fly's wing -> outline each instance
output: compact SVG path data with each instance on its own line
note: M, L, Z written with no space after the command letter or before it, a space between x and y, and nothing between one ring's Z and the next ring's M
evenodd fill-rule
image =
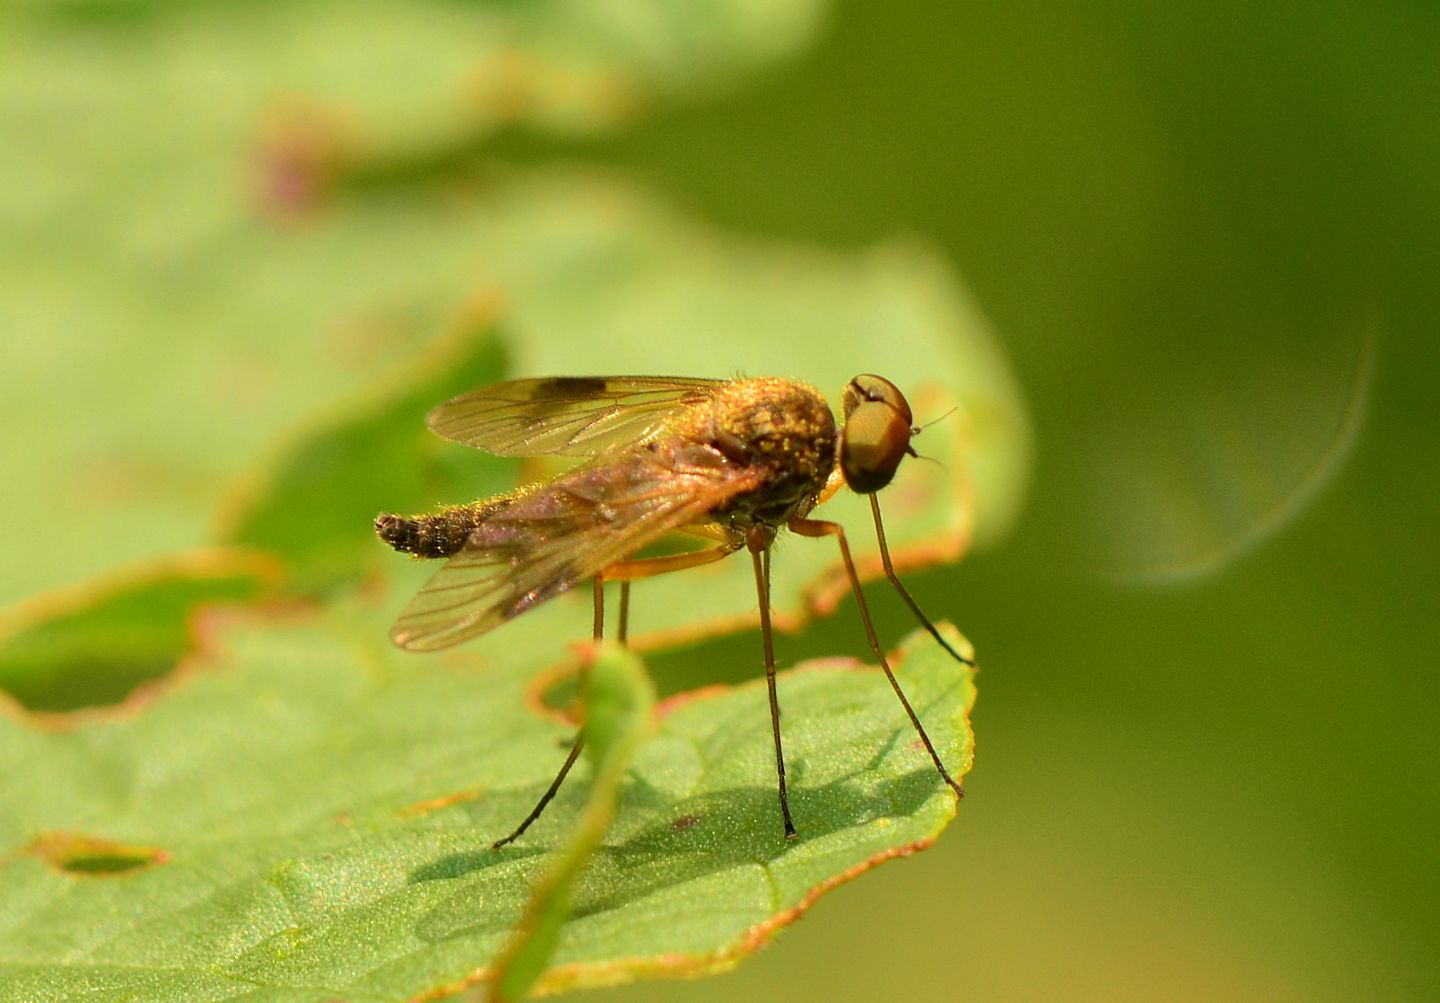
M582 467L540 487L489 503L464 548L433 576L404 609L390 633L394 643L409 650L425 651L448 647L484 633L584 581L676 528L701 521L724 501L760 485L757 472L727 464L714 454L691 447L679 450L631 450Z
M558 455L588 458L621 443L642 439L660 427L670 413L708 399L724 381L679 377L622 376L618 377L558 377L510 381L466 393L436 407L427 416L428 427L443 437L502 456Z

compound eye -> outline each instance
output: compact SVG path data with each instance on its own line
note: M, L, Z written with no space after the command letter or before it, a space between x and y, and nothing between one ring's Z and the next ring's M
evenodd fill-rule
M852 379L842 392L842 400L847 420L857 407L867 403L883 404L903 416L903 420L908 427L911 422L912 414L908 402L899 389L892 383L882 377L871 374L862 374Z
M900 462L909 449L912 432L910 408L902 393L889 381L875 375L861 375L852 380L842 392L845 420L840 442L840 463L843 476L852 490L862 494L875 493L890 483Z

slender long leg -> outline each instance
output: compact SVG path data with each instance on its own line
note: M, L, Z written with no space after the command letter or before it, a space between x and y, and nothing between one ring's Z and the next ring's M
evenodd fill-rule
M735 551L735 546L725 544L715 548L682 554L622 561L608 567L593 579L594 598L593 636L597 642L603 638L604 616L603 582L609 580L621 580L621 591L618 638L622 644L626 642L628 633L629 587L631 580L670 572L715 561ZM537 819L555 796L583 750L585 733L581 727L559 772L532 810L513 832L492 844L492 849L498 849L517 839ZM584 679L582 675L581 688L583 693Z
M899 684L880 646L874 629L850 552L843 527L834 522L823 520L795 519L790 522L789 528L800 535L816 538L829 535L836 538L864 626L868 641L893 690L900 701L928 752L938 772L959 798L963 796L963 790L946 769L922 724Z
M603 577L598 575L592 579L593 599L593 639L598 642L603 639L604 629L604 600Z
M797 835L789 809L785 767L782 747L770 607L769 584L769 547L761 551L752 551L752 555L760 613L767 682L776 760L779 797L786 839L795 839Z
M582 724L560 769L550 785L530 812L510 834L492 843L491 848L497 850L513 841L523 834L530 825L537 820L556 794L582 752L584 744L584 730ZM593 580L593 638L597 642L603 639L604 623L604 603L603 578L597 575ZM582 665L580 690L583 696L588 668Z
M871 493L869 497L884 570L887 578L922 625L949 654L962 663L973 667L975 663L972 659L960 654L947 642L927 616L922 612L917 603L896 574L891 559L883 527L877 493Z
M490 847L497 850L519 838L540 815L554 797L583 750L584 742L584 734L583 729L578 733L564 762L553 781L528 815L509 835L493 842Z

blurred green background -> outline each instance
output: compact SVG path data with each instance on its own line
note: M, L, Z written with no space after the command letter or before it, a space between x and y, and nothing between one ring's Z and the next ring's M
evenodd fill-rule
M1431 4L1279 3L1229 11L1209 4L789 4L765 30L715 39L681 13L661 21L685 41L664 61L574 35L526 35L555 67L547 85L512 98L503 121L455 121L435 111L434 81L469 58L460 26L473 10L512 14L526 4L418 4L398 29L380 5L315 5L276 35L280 9L264 5L206 32L211 4L93 2L15 6L8 14L4 216L7 501L21 531L2 567L7 601L204 538L215 472L231 479L281 430L358 391L410 353L392 331L438 326L465 287L453 260L424 250L443 238L446 193L457 179L574 163L634 178L700 219L751 236L852 250L907 233L936 243L998 330L1031 410L1036 450L1028 508L1010 536L956 566L915 577L922 604L958 623L981 653L977 762L958 821L933 850L838 890L770 948L719 980L603 990L594 999L1412 999L1440 997L1440 780L1433 622L1440 582L1435 318L1440 315L1440 15ZM355 281L372 284L383 274L399 314L326 327ZM313 148L293 138L326 99L305 85L343 79L354 105ZM339 204L370 207L337 236L318 232L308 200L334 178ZM68 514L94 498L139 500L133 536ZM181 423L190 396L233 393L234 423L215 429ZM269 74L284 80L273 121L233 96ZM827 654L857 639L821 622L786 650ZM148 474L106 465L111 452L137 440L156 443ZM418 200L437 211L397 246L385 221ZM263 254L274 234L305 249L305 268ZM602 87L606 59L628 64L633 90ZM886 637L905 628L901 610L875 593ZM135 355L161 357L171 378L149 386ZM718 664L754 642L741 637L699 650ZM876 355L852 368L885 371L885 333L876 331ZM261 179L259 208L234 194L252 173ZM388 135L377 150L347 138Z

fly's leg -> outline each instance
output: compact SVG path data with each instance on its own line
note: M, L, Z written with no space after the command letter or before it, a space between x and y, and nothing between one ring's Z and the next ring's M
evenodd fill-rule
M883 527L877 494L872 492L869 496L884 570L887 578L922 625L947 652L962 664L973 667L975 663L972 659L958 653L940 634L937 629L919 607L896 573L892 563Z
M958 797L963 797L963 790L946 769L922 724L899 684L879 644L861 588L843 528L837 523L824 520L796 519L790 522L789 528L797 534L813 538L832 536L837 540L870 646L897 697L900 701L940 775Z
M556 794L583 750L584 742L583 725L575 738L564 762L554 779L531 811L510 834L492 843L491 848L497 850L518 838L537 819ZM593 579L593 638L597 643L603 639L604 621L604 602L603 579L598 576ZM582 664L579 688L583 697L588 670L588 663ZM622 598L628 601L628 594Z
M498 850L521 836L532 823L537 820L545 808L554 797L582 751L584 743L583 729L577 735L563 764L549 787L531 811L511 834L492 843L490 848Z
M780 714L777 690L770 603L770 545L773 540L773 534L757 535L750 542L760 614L766 675L777 771L778 791L786 840L793 840L798 836L790 812L780 726Z
M655 558L645 558L622 561L608 567L593 579L594 597L593 636L597 642L603 639L604 617L603 582L611 580L621 581L621 597L617 637L622 644L626 642L628 633L630 582L635 579L662 574L716 561L737 549L728 545L694 552ZM583 750L584 732L582 727L557 775L529 814L510 834L492 843L492 849L499 849L517 839L537 820L558 791ZM582 668L580 688L584 693L586 670Z
M630 593L631 583L629 579L620 581L620 605L617 630L617 642L623 646L628 645L628 628Z

